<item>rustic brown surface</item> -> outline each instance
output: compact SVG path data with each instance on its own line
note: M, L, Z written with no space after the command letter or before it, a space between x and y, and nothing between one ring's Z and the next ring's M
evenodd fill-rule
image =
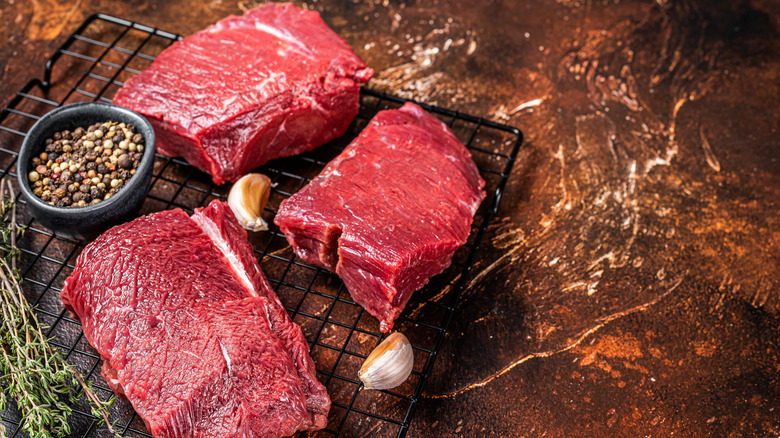
M308 2L377 72L371 87L521 127L527 139L477 262L477 270L452 325L412 425L411 436L780 436L780 215L780 173L778 131L780 116L780 4L772 1L522 1L436 0L415 2L321 0ZM0 64L0 101L5 102L30 78L42 75L45 59L90 13L102 11L186 35L260 1L102 1L7 0L0 10Z

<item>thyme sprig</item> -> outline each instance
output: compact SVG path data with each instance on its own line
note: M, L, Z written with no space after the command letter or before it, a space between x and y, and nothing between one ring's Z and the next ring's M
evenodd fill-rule
M0 384L4 390L0 392L0 411L6 411L8 394L14 399L22 415L21 428L32 438L47 438L68 436L71 431L68 420L72 412L72 407L78 400L81 388L86 396L94 415L116 436L114 425L108 421L108 409L114 401L113 397L107 402L102 402L93 389L72 366L67 363L60 352L50 346L44 333L45 327L40 324L32 308L25 298L21 286L21 277L17 268L17 262L20 252L16 244L17 236L21 236L25 230L17 224L14 192L10 183L4 177L0 181L0 197L4 198L0 204L0 301ZM0 437L5 436L5 431L0 425Z

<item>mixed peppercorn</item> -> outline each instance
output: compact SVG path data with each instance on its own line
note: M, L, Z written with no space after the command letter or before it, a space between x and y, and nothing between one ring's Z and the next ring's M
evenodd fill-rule
M68 130L57 132L50 138L45 141L45 151L32 159L28 180L35 195L48 204L60 207L81 207L101 202L108 199L119 191L135 173L141 161L144 150L144 138L140 133L136 133L134 124L110 122L97 123L85 129L79 127L72 131Z

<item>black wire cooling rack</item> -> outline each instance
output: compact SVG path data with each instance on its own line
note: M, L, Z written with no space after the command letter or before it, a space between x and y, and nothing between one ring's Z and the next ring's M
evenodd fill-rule
M406 100L368 89L362 89L360 111L345 137L299 156L276 160L259 169L276 183L264 215L272 230L249 234L262 267L293 320L300 325L308 341L317 372L333 401L326 429L312 434L325 437L405 436L464 287L487 226L496 211L523 137L518 129L436 107L421 105L446 123L468 147L486 182L488 195L476 215L468 243L457 252L450 267L415 294L394 326L412 341L416 362L410 379L397 389L384 391L363 390L356 372L370 351L383 339L376 320L352 301L342 282L333 274L298 260L272 220L280 201L299 190L350 142L378 110L400 107ZM174 34L100 13L87 19L47 62L43 80L34 79L24 86L0 113L0 176L15 176L17 153L27 130L41 115L65 103L100 100L108 102L125 81L147 67L162 50L181 37ZM79 323L65 311L58 295L85 243L54 235L31 218L23 199L19 199L19 222L27 225L27 232L18 243L22 252L21 267L26 297L32 303L52 342L97 390L104 400L112 395L98 370L100 358L84 338ZM157 156L150 191L140 214L178 207L189 213L215 199L225 199L229 187L213 185L209 177L181 160ZM112 406L110 419L120 436L151 436L128 402L120 399ZM75 405L71 423L73 437L108 437L108 430L97 422L84 399ZM25 436L19 426L20 415L13 405L0 415L9 437Z

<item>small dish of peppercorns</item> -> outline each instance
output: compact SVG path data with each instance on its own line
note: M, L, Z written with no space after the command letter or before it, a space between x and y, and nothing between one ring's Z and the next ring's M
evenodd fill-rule
M18 176L20 189L25 196L34 215L41 224L62 236L80 239L92 239L110 227L128 220L137 213L145 198L151 180L155 150L153 129L144 117L128 109L102 102L86 102L63 106L48 113L36 122L25 137L18 159Z
M59 207L83 207L107 200L122 189L134 174L141 161L144 149L144 139L142 134L135 132L135 126L131 123L108 121L102 123L98 122L86 128L79 127L71 131L66 129L53 135L45 140L45 150L31 159L32 169L28 174L28 180L33 188L33 194L49 204Z

